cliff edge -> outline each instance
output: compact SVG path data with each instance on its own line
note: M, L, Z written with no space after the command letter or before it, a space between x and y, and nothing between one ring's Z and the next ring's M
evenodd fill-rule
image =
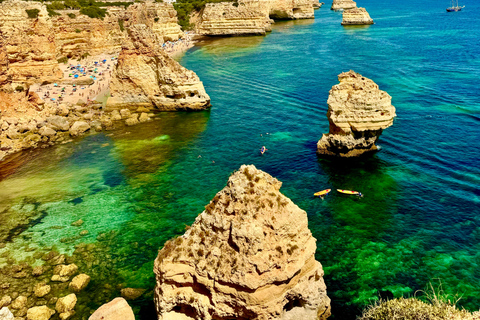
M162 111L189 110L202 110L210 107L210 99L205 90L201 81L194 72L183 67L164 52L156 35L145 25L140 24L129 27L128 32L131 40L124 44L118 58L118 62L112 76L110 87L111 96L106 103L106 110L126 108L135 109L141 106L152 109L155 107Z
M231 175L225 188L219 192L184 235L167 242L155 261L154 268L157 281L154 298L159 320L174 319L325 319L330 315L330 300L327 296L321 264L315 260L316 241L308 228L307 214L279 191L282 183L268 174L254 167L243 165L238 171Z
M330 155L344 157L352 157L360 155L366 152L378 150L375 144L384 129L392 125L395 115L395 108L391 103L391 97L387 92L380 90L377 84L371 80L351 70L352 71L342 73L338 76L339 84L333 86L330 92L329 97L327 102L329 107L327 114L330 125L329 133L322 136L317 145L317 153L321 155Z
M343 11L343 14L342 25L369 25L374 23L369 14L368 13L365 8L352 8L354 9L350 9Z

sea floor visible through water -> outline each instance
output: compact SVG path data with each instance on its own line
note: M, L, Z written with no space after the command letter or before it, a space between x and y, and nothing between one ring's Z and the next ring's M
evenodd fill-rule
M355 319L364 306L380 298L420 295L431 283L453 297L461 297L458 305L474 311L480 308L480 179L479 154L480 92L476 81L480 76L480 34L479 3L469 0L462 12L446 13L447 3L429 0L423 2L365 0L357 4L367 9L376 24L364 27L342 27L340 13L329 10L329 2L317 11L315 20L276 23L271 33L264 37L241 37L217 39L202 42L178 58L181 64L199 74L212 101L211 111L191 113L161 113L150 123L115 131L88 135L71 143L14 155L0 165L0 268L0 284L8 280L4 273L13 265L25 262L32 266L44 263L43 255L52 251L68 255L67 260L78 264L80 271L93 276L86 290L80 293L76 319L86 319L93 310L119 295L121 287L147 288L142 297L131 302L138 319L153 319L153 261L166 240L183 233L219 190L224 187L229 175L243 164L252 164L284 182L281 191L308 214L309 226L317 240L316 258L323 264L328 294L332 300L332 319ZM394 125L384 131L379 141L381 151L355 160L319 159L316 155L316 141L329 130L326 116L328 92L338 82L337 75L351 69L370 78L391 95L398 114ZM333 192L323 200L313 197L313 193L326 188L352 189L362 192L363 198L345 196ZM28 286L18 284L0 294L29 290ZM85 221L81 226L71 226L78 219ZM269 150L262 156L259 151L263 145Z

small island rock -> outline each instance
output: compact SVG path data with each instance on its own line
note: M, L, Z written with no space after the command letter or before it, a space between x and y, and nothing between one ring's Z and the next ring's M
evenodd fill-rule
M333 0L331 8L331 10L344 10L356 8L356 2L355 2L352 0Z
M379 89L378 85L371 80L353 71L340 73L338 77L340 83L332 87L327 103L329 107L327 115L330 124L329 133L323 135L317 144L317 153L320 155L344 157L353 157L361 155L368 152L377 150L376 142L385 128L391 126L396 115L395 108L391 103L391 96L386 92Z
M366 10L365 8L352 8L354 9L349 9L344 11L343 14L343 19L341 24L344 25L369 25L374 23L370 16Z

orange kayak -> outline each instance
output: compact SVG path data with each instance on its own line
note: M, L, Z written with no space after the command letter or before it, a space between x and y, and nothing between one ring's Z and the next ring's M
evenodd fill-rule
M332 189L327 189L314 193L314 196L323 196L328 194L331 190Z

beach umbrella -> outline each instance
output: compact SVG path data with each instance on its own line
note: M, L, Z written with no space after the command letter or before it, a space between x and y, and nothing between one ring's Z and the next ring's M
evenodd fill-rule
M56 83L54 83L54 86L57 87L59 85Z
M55 98L51 98L52 102L53 101L57 100Z
M76 74L75 73L74 78L78 78L79 76L80 75Z
M95 77L92 79L97 80L97 78Z
M73 84L73 87L76 87L76 84Z

